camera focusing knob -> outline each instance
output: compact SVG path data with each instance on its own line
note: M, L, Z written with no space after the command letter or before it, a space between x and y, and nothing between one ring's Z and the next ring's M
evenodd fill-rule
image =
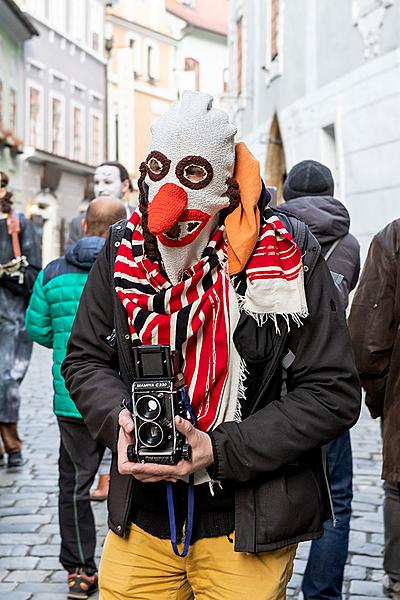
M182 445L182 449L181 454L183 459L189 461L191 460L192 456L192 449L190 445L185 443L185 444Z

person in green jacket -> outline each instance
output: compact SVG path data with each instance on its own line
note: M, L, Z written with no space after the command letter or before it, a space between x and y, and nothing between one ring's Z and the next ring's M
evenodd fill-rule
M65 255L49 263L38 275L26 315L26 328L34 341L53 350L53 364L54 412L57 417L60 433L59 474L59 517L61 540L60 561L68 573L69 598L86 598L97 590L97 567L94 559L96 539L95 527L89 492L104 452L105 448L92 439L77 408L67 392L61 372L61 365L65 357L68 340L79 303L89 272L104 244L110 225L126 217L125 205L119 200L107 196L93 200L90 204L83 222L84 237L68 248Z

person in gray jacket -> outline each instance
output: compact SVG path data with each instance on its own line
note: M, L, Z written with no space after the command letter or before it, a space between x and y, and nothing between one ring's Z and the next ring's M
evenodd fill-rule
M305 160L294 166L289 173L284 186L283 195L286 202L279 206L306 223L321 245L321 251L331 272L343 276L340 288L344 306L347 307L349 294L356 286L360 270L360 247L355 237L349 233L350 217L346 207L334 197L334 183L331 171L324 165L314 160ZM342 599L343 574L348 552L352 494L352 458L350 434L346 432L326 446L335 517L336 523L331 520L325 524L323 537L319 540L313 541L303 581L302 589L305 600Z

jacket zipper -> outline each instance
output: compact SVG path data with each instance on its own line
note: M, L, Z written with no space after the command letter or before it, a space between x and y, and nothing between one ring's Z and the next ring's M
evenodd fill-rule
M337 520L335 514L332 495L329 483L329 480L327 470L327 462L326 453L324 449L325 448L321 448L321 454L323 470L324 474L324 478L328 494L329 501L331 512L333 524L333 528L337 526Z

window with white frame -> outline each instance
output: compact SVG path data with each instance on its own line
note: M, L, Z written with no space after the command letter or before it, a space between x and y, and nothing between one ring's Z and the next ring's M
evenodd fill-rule
M282 72L281 39L282 41L282 15L283 5L282 0L267 0L267 26L266 45L265 68L267 75L267 81L269 81Z
M149 81L154 81L159 79L159 61L160 63L159 49L158 45L153 41L146 43L146 59L147 73L147 77Z
M69 0L70 14L70 33L73 38L79 42L83 42L85 35L85 12L82 8L82 0Z
M101 161L103 156L103 147L102 149L103 139L102 131L103 125L103 121L101 113L92 110L90 113L89 122L89 157L90 163L94 165L98 165Z
M103 5L100 3L92 0L90 4L90 12L89 35L90 35L89 42L89 46L94 52L102 54L103 42L103 24L104 20L103 9Z
M134 77L139 77L142 73L141 49L141 40L139 36L135 36L131 34L129 34L127 42L132 51L132 61L134 73Z
M66 0L52 0L49 4L49 20L54 28L60 31L66 31Z
M50 121L49 136L50 134L49 145L50 151L55 154L61 156L65 155L65 101L63 97L51 92L49 100L50 104Z
M71 110L71 121L72 125L71 132L71 156L75 161L85 162L85 132L84 111L83 106L73 103Z
M28 99L27 116L28 145L38 148L43 148L43 144L44 140L43 135L43 89L35 84L30 84L28 81L28 90L27 97Z
M11 131L15 134L17 125L17 101L16 90L10 87L9 92L9 127Z
M25 0L22 9L32 13L35 16L42 19L46 18L46 0Z
M237 96L241 95L243 86L243 17L241 16L236 22L236 86Z

